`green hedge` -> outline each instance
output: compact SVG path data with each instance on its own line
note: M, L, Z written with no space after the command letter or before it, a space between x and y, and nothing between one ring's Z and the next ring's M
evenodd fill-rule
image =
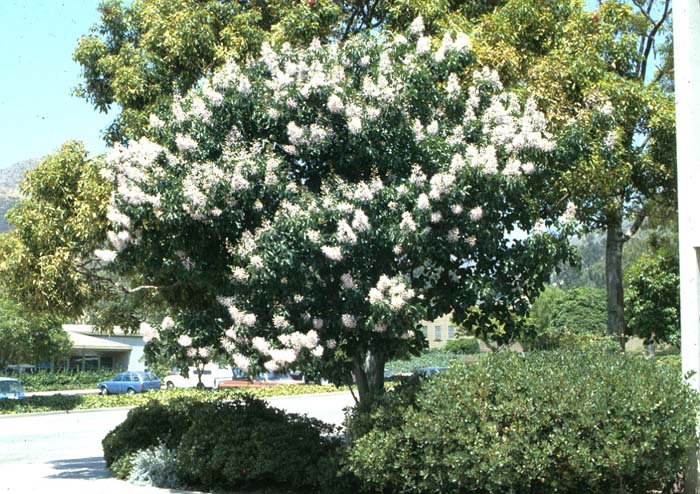
M480 353L480 348L479 341L473 337L467 337L448 341L443 348L447 352L462 355L472 355Z
M96 389L98 382L110 379L114 377L116 371L108 370L102 370L100 371L40 371L34 374L23 374L19 377L24 385L25 392L50 391L85 389ZM18 378L17 374L9 377Z
M242 401L214 403L205 413L195 416L191 427L184 433L177 451L177 475L184 483L204 490L273 489L281 489L304 493L315 492L324 493L337 492L336 480L338 469L337 457L341 441L322 435L334 432L333 427L317 420L271 408L265 402L247 397Z
M408 393L388 393L384 404L368 412L370 417L350 424L356 431L349 455L349 468L361 479L381 492L425 494L470 492L480 494L513 493L609 493L624 486L624 493L668 492L683 470L688 448L696 444L696 417L698 398L681 380L676 370L670 366L640 357L592 353L538 352L522 356L510 352L493 355L469 365L458 364L450 370L424 381L422 385Z
M139 451L144 450L162 444L169 448L176 447L179 443L182 435L192 423L192 417L205 411L208 403L204 401L198 401L189 397L179 397L166 403L153 400L129 411L126 420L109 433L102 441L105 461L108 467L124 457L130 457ZM128 478L128 469L117 469L115 476L124 479Z
M148 403L151 399L165 404L179 398L187 397L202 401L212 401L218 398L231 399L249 395L262 398L303 394L312 394L340 391L335 386L305 385L276 385L257 388L240 388L212 390L181 389L153 391L132 395L123 394L102 396L97 394L83 395L67 395L37 396L27 397L23 400L0 400L0 414L11 414L94 409L139 406Z

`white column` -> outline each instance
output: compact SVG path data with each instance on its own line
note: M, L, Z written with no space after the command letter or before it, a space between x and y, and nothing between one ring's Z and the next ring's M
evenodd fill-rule
M695 371L695 375L689 381L693 389L700 390L700 268L699 262L700 246L700 0L674 0L674 45L678 170L679 247L681 295L681 347L683 372ZM685 493L700 494L699 469L697 452L691 452Z

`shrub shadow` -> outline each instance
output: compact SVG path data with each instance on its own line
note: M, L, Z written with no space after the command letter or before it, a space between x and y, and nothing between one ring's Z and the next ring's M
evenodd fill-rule
M60 460L49 462L57 472L47 477L54 479L81 479L85 480L92 479L102 479L111 478L112 476L106 466L104 459L101 457L90 457L83 458Z

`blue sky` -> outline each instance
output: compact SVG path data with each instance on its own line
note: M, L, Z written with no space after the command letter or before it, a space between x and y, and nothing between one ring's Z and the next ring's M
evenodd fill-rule
M72 59L72 53L80 36L87 33L100 17L97 8L99 0L0 0L0 104L0 169L25 159L42 157L54 151L64 142L71 139L82 140L91 152L98 153L105 150L100 134L112 119L94 110L89 103L70 94L80 79L80 68Z

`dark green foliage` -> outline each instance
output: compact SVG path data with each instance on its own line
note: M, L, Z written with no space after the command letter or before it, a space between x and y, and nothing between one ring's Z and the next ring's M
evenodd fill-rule
M596 337L603 337L606 333L607 318L606 305L606 295L604 290L587 287L564 290L549 285L534 302L529 315L528 322L532 329L532 336L523 340L524 345L533 349L553 349L571 345L578 347L586 346L585 342Z
M403 379L394 388L369 403L361 403L347 412L344 424L347 439L351 443L367 434L373 429L379 430L384 429L388 430L400 427L403 422L403 413L409 407L414 405L417 394L426 378L416 374Z
M657 341L680 344L680 281L677 255L664 255L660 253L652 255L642 255L629 270L626 274L627 289L625 293L625 304L628 329L630 333L645 339L651 338Z
M316 420L284 412L270 407L263 401L251 398L232 402L217 402L204 414L196 416L192 425L183 436L178 451L178 476L183 482L206 490L215 489L233 490L243 487L263 488L274 487L297 490L301 492L328 492L335 488L337 467L336 459L339 446L338 440L321 437L333 432L333 427Z
M390 416L374 410L372 418L377 424L367 433L353 441L349 458L350 471L382 492L403 493L591 493L628 492L641 493L669 489L683 471L687 449L696 444L696 412L699 398L681 381L672 367L639 357L599 353L537 352L523 356L504 351L468 365L461 364L424 382L413 399L403 407L388 406Z
M449 341L445 344L444 348L445 352L462 355L471 355L480 353L480 348L478 340L472 337L468 337Z
M110 466L110 471L114 477L123 480L127 480L131 474L133 462L135 457L135 453L127 454L116 459Z
M160 443L164 443L167 447L173 448L178 445L183 434L191 424L194 416L200 414L207 415L206 411L211 408L211 404L184 399L179 399L165 405L154 400L130 411L125 421L109 433L102 441L105 460L108 467L120 459L128 455L132 455L141 450L156 446Z

